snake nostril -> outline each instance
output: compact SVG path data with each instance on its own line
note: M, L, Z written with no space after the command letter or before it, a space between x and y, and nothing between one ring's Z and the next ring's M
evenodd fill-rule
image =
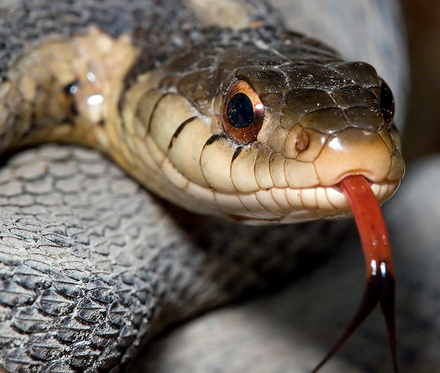
M303 151L307 149L309 145L309 136L303 129L296 140L296 147L298 151Z

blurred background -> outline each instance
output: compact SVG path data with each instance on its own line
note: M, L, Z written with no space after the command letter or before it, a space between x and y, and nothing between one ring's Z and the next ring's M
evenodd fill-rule
M408 102L407 122L403 148L405 157L409 163L427 154L440 152L440 2L436 0L424 0L420 1L402 0L403 11L405 16L408 40L410 62L411 84L410 96Z

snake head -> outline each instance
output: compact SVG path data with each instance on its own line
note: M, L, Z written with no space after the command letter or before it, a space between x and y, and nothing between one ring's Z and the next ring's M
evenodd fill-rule
M176 188L165 197L193 211L223 215L233 219L250 223L291 222L327 218L338 218L351 214L349 203L337 185L345 176L362 174L369 182L379 202L384 202L396 191L404 172L399 136L394 121L394 100L390 89L372 66L363 62L345 62L332 50L314 41L289 32L275 45L248 41L239 45L207 46L183 54L164 67L158 89L179 108L184 108L185 115L170 119L176 121L162 146L169 180Z

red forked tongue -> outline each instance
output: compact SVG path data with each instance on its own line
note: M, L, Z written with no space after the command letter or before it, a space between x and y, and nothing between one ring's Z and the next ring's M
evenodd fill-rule
M394 373L398 372L396 352L394 299L395 297L395 282L389 242L386 228L379 204L367 180L362 176L348 176L338 184L350 203L359 233L363 250L367 272L366 279L366 285L363 298L360 306L344 333L333 347L312 373L317 372L336 352L362 323L379 302L387 325L389 343L394 367Z

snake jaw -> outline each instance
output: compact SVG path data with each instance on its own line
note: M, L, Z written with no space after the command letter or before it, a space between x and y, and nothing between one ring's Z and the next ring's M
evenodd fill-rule
M215 193L216 199L219 205L233 206L234 202L241 206L241 210L238 208L232 212L223 210L231 219L245 223L254 225L259 224L287 224L320 219L345 219L351 217L352 213L348 199L338 185L332 186L319 186L311 188L296 189L290 188L273 188L266 190L261 190L251 194L237 196L233 196ZM386 183L371 183L371 189L377 200L382 203L389 199L395 192L399 186L398 182Z
M218 210L218 214L235 221L252 225L269 224L287 224L320 219L340 219L347 218L352 216L349 202L338 186L320 186L312 188L297 189L289 188L272 188L244 194L229 194L216 191L214 192L191 183L189 183L186 190L188 196L187 200L191 202L191 196L198 199L197 209L201 208L204 202L215 205ZM371 189L380 204L390 198L396 190L400 183L371 183Z

